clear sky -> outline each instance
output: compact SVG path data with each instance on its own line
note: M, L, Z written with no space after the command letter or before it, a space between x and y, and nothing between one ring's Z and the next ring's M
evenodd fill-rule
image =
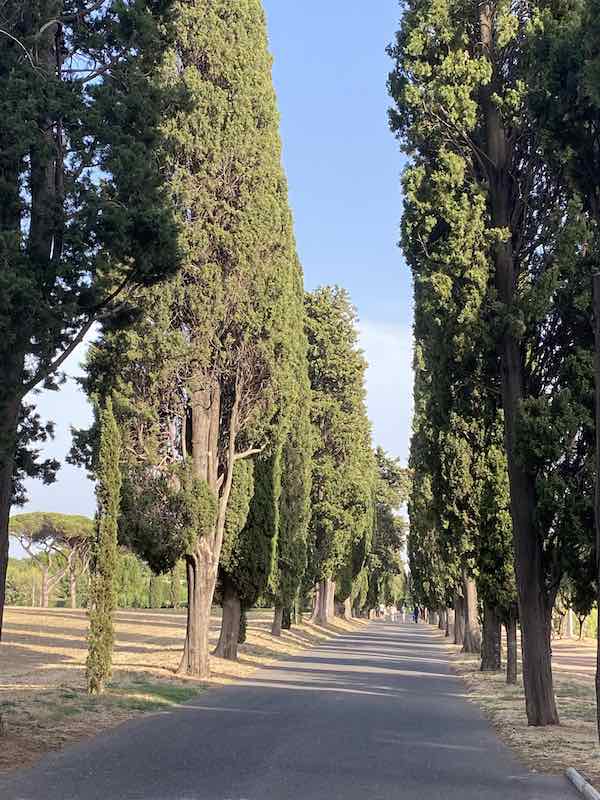
M284 154L300 255L308 289L324 284L340 284L348 289L360 317L361 342L370 365L367 382L369 411L374 427L374 441L405 462L408 455L412 386L411 360L412 294L410 277L397 246L401 208L399 177L402 165L398 147L387 126L388 97L385 83L391 64L384 50L398 26L400 8L397 0L265 0L274 65L274 78L279 101ZM93 515L94 506L93 488L82 471L64 464L58 482L48 487L30 481L28 511L44 510ZM69 426L85 426L92 416L84 398L71 380L59 393L43 393L36 400L43 417L56 421L56 440L45 450L62 461L70 445ZM66 364L68 374L76 375L82 350Z

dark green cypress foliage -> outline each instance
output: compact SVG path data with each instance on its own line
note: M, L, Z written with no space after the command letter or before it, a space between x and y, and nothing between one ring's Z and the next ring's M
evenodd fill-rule
M313 580L319 584L315 615L323 623L334 614L335 581L343 580L342 590L337 599L346 600L350 594L353 578L357 576L368 550L373 521L373 492L375 475L369 422L366 413L364 384L366 363L357 343L356 314L345 291L336 287L325 287L306 295L306 301L309 373L312 392L311 416L314 440L313 472L310 531L311 550L309 572Z
M96 535L93 549L89 603L90 611L90 622L86 668L88 691L92 694L101 694L111 674L114 635L113 620L115 605L115 584L116 564L118 556L117 538L121 485L120 459L121 455L121 438L113 412L112 401L108 399L99 416L100 438L96 492L97 500Z

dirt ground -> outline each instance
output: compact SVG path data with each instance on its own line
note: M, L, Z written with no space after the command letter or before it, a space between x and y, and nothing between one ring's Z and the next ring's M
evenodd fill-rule
M600 752L596 728L595 669L595 642L591 640L555 639L552 643L554 684L561 726L538 728L527 726L523 688L521 677L517 686L507 686L504 674L480 673L478 657L461 654L455 646L449 645L453 652L453 666L466 682L469 698L480 705L500 735L517 753L527 765L538 771L556 774L571 766L586 776L596 787L600 789Z
M208 683L176 677L185 629L185 611L161 610L130 610L117 612L113 675L107 691L102 698L90 698L85 691L86 637L88 622L85 610L49 609L11 607L5 610L3 642L0 646L0 771L28 765L49 750L59 749L66 743L89 736L139 714L168 710L216 684L223 684L248 675L258 666L272 662L283 656L298 653L307 647L361 625L362 621L347 622L340 620L325 628L306 623L284 632L279 640L270 634L272 611L254 611L249 614L247 643L240 646L240 659L235 663L213 658L211 679ZM220 621L216 614L212 621L211 639L216 642Z

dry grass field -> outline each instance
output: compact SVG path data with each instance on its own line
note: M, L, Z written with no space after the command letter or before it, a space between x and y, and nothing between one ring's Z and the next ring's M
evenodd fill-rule
M527 765L541 772L558 773L572 765L588 778L596 787L600 787L600 754L596 726L595 671L595 642L588 640L578 641L568 639L552 641L554 682L561 725L557 727L534 728L527 725L522 680L515 686L506 686L504 674L486 674L479 671L479 658L458 653L458 648L451 646L454 652L454 667L466 682L470 698L480 705L500 735L520 756Z
M0 771L30 764L48 750L60 749L65 743L89 736L138 714L168 710L217 684L223 684L248 675L258 666L272 662L286 655L300 653L303 649L365 623L337 621L327 629L306 623L284 632L280 640L270 635L271 611L253 611L249 616L247 643L241 646L239 662L234 663L212 658L212 679L207 683L177 677L175 673L180 659L185 626L185 611L159 610L130 610L117 612L113 677L105 696L91 699L85 692L85 672L87 617L84 610L24 608L11 607L5 610L5 631L0 649L0 710L3 732L0 753ZM216 614L212 622L212 639L216 642L220 620Z

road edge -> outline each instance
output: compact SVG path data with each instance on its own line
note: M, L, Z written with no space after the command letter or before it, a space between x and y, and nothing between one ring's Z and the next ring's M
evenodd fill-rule
M574 767L569 767L565 772L566 777L571 783L582 795L587 800L600 800L600 794Z

